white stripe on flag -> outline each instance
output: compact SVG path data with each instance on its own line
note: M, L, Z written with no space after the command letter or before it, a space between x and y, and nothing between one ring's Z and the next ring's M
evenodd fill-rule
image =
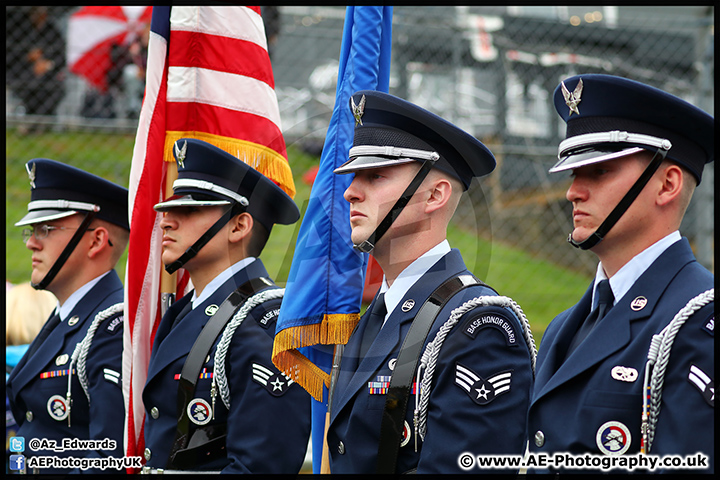
M281 130L281 125L279 109L274 89L264 82L245 76L195 67L176 67L170 66L168 70L168 85L167 98L168 102L188 102L201 103L253 114L264 117L272 122ZM237 92L244 92L238 96Z
M267 49L267 41L265 35L262 17L246 7L232 6L225 6L221 7L173 7L171 13L171 20L172 30L197 32L237 39L248 41ZM242 29L237 28L239 23L243 25ZM239 16L246 17L239 21Z

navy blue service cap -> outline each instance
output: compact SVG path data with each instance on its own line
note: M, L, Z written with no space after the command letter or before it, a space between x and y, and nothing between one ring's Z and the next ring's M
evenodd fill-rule
M495 158L488 148L473 136L440 117L418 106L392 95L378 91L366 90L357 92L351 96L350 104L355 120L354 141L349 153L350 160L333 171L337 174L345 174L364 169L385 167L419 161L429 160L434 162L434 167L460 180L467 191L473 177L483 176L492 172L496 165Z
M554 92L554 106L567 125L566 138L560 143L558 155L559 160L549 171L556 172L604 161L645 150L656 151L660 148L669 148L666 158L683 166L691 172L699 184L705 163L714 161L714 118L702 110L671 94L636 81L616 76L599 74L589 74L571 77L560 83Z
M274 224L291 224L296 222L300 215L299 210L295 203L278 185L246 163L227 152L209 143L194 138L181 138L174 143L173 153L178 169L178 177L173 184L173 196L153 207L157 211L165 211L171 208L187 206L205 206L239 204L269 231Z
M14 226L21 226L50 221L80 213L96 211L96 217L129 230L128 213L128 189L72 166L51 159L39 158L28 161L26 165L31 187L31 200L28 206L28 213Z

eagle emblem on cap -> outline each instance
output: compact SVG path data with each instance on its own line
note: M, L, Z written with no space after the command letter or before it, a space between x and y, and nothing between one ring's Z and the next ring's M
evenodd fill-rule
M365 104L366 102L366 98L364 94L360 100L359 105L356 105L351 95L351 107L353 115L355 119L355 125L362 125L362 121L361 119L364 113Z
M565 82L561 82L561 87L564 98L566 104L570 109L569 115L572 115L573 112L579 115L579 111L577 107L581 100L581 96L583 88L583 83L581 78L576 87L572 93L568 90L564 83Z
M186 157L187 151L187 141L185 141L182 148L178 148L178 142L176 141L174 146L175 150L175 153L178 163L181 168L184 168L184 161Z
M30 164L26 164L26 169L28 173L30 181L31 188L35 188L36 186L34 182L36 177L36 164L32 162L32 166L30 168Z

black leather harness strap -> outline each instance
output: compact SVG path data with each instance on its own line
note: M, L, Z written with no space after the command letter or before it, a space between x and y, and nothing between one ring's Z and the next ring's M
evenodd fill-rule
M184 449L188 446L189 438L189 418L187 412L187 408L193 397L200 372L207 356L224 327L237 309L250 297L258 291L274 284L271 280L265 277L258 277L250 280L241 285L228 296L202 330L192 347L184 364L179 381L177 398L178 416L178 423L175 438L169 459L167 468L177 468L174 458L179 451Z
M414 320L404 340L393 371L387 395L381 425L376 473L384 473L395 474L398 452L400 447L409 397L423 345L438 314L447 301L460 290L473 285L486 285L478 279L472 275L461 275L448 280L438 287L424 303Z

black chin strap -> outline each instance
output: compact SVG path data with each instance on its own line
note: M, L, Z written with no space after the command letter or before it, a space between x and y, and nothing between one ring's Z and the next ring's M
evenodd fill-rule
M590 249L599 243L625 212L636 198L657 170L667 154L668 149L659 148L656 152L651 161L639 178L595 232L582 242L576 242L572 237L572 233L569 234L567 241L575 247L584 250Z
M357 245L353 245L353 248L364 253L368 253L373 250L377 242L387 231L394 221L395 221L433 167L434 162L430 160L425 160L414 178L389 212L368 239Z
M77 230L46 275L40 282L36 284L31 282L31 286L37 290L45 290L52 281L72 253L89 226L98 211L96 210L87 213Z
M189 260L194 257L203 246L210 241L219 230L225 226L232 217L236 214L235 206L239 204L233 204L204 234L175 261L170 264L165 266L165 269L168 274L172 274L180 268Z

